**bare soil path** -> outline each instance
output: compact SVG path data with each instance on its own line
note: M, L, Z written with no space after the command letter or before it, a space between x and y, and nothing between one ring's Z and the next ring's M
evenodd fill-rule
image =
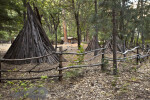
M54 100L150 100L150 66L149 68L150 64L144 64L141 68L137 69L136 73L134 70L125 70L122 72L120 72L118 76L109 75L108 72L102 73L98 67L93 68L89 68L85 69L84 70L81 76L76 77L75 79L71 79L68 81L64 80L64 82L56 84L53 87L49 88L49 93L47 96L47 100L53 99Z

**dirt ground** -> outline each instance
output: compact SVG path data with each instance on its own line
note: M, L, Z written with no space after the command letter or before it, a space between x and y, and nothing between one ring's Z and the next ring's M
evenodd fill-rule
M65 49L71 50L75 49L76 51L77 47L77 43L73 44L71 44L67 43L69 44L58 44L58 47L61 47L62 46L64 51L65 50L67 50ZM0 57L2 57L4 55L11 45L12 44L0 44ZM85 49L87 45L87 44L80 44L84 46ZM54 45L53 45L54 47L56 46Z
M75 44L71 44L67 43L69 44L59 44L58 47L62 46L64 50L65 49L72 48L76 48L77 46L76 42ZM12 44L0 44L0 51L2 52L6 52L9 48L11 45ZM88 44L82 44L84 47L84 49L87 45ZM53 46L54 46L54 45L53 44Z
M118 65L118 75L116 76L112 75L113 68L112 67L112 62L106 62L106 69L108 69L104 72L101 71L101 66L84 68L76 69L74 69L63 71L63 81L59 82L57 78L51 79L46 79L44 82L42 87L46 88L47 91L45 95L45 98L41 98L40 100L150 100L150 58L141 63L138 65L135 64L135 60L131 61L123 62L119 62ZM18 95L14 98L12 95L17 88L16 89L17 86L13 84L4 83L0 83L0 99L5 100L19 100L19 95ZM31 77L35 76L48 75L57 74L59 73L55 70L51 72L39 73L33 73L35 74L29 73L22 74L20 73L16 74L12 73L8 74L7 75L3 73L3 77L8 77L10 78L15 77L19 78L20 77L27 77L27 76ZM20 70L25 70L30 69L30 67L34 65L27 64L29 65L23 65L19 66L15 65L2 64L2 68L7 70L12 68L12 70L15 69L15 70L21 67L22 69ZM58 46L63 46L63 49L69 49L65 52L77 52L77 44L63 44L65 45L60 45ZM92 64L96 63L101 62L101 56L97 56L94 60L83 63L86 64ZM78 56L72 55L65 55L64 58L68 61L75 61L77 57ZM41 64L34 70L40 70L48 68L53 66L51 66L46 64ZM93 53L84 56L84 60L86 60L93 57ZM63 63L63 67L74 65L70 62L67 62ZM23 100L39 100L36 98L32 98L28 97ZM2 49L4 53L8 47L5 45L1 46L0 47L5 47ZM111 57L113 57L112 56L111 52L106 51L108 54L104 56ZM30 82L35 85L35 84L39 84L39 80L35 81ZM20 81L13 81L14 83L18 85ZM88 45L84 45L84 49L86 46Z
M0 44L0 51L3 52L7 51L9 48L11 44Z

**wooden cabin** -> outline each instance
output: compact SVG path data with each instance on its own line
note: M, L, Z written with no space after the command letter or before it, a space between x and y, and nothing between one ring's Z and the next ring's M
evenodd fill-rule
M71 37L67 37L68 39L68 43L74 44L72 43L77 43L77 38ZM61 37L61 39L64 43L64 37Z

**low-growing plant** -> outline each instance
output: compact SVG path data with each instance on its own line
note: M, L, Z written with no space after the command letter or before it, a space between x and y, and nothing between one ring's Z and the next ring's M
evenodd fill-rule
M137 68L136 67L132 67L132 70L135 72L137 72Z
M137 78L136 77L132 77L131 80L132 81L137 81Z
M109 61L105 59L102 59L101 63L102 61L103 65L104 68L103 69L104 72L109 71L107 70L108 68Z
M32 81L18 81L20 82L16 81L7 81L7 86L11 86L12 87L11 90L12 92L19 93L19 91L23 91L25 94L22 96L17 98L21 100L22 100L27 98L29 94L28 91L26 94L26 90L27 92L28 90L33 88L34 87L38 87L39 88L44 86L44 84L45 80L49 77L45 76L41 76L41 79L37 81L35 81L37 82L33 84ZM37 91L39 90L35 91L37 90L33 91L34 92L42 93L42 95L44 91Z
M65 77L68 78L79 76L81 72L81 68L76 68L78 69L75 69L68 71L65 73ZM72 63L67 66L72 66L79 65L83 64L84 58L84 54L82 55L76 55L74 62L76 63ZM84 53L84 49L82 45L81 45L78 51L76 52L79 53Z
M121 90L120 88L121 92L128 92L128 86L131 84L127 83L124 83L121 88Z
M114 77L113 82L112 80L111 85L115 87L117 85L118 77Z
M82 55L77 55L77 59L75 60L77 63L77 65L79 65L83 64L84 58L84 54ZM79 49L80 50L76 52L78 53L84 53L84 49L82 45L81 45Z
M71 70L66 72L65 75L66 78L73 78L79 76L81 72L81 69L79 68L77 69Z

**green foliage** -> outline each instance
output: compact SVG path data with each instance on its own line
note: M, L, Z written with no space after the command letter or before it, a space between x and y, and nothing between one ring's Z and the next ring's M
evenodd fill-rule
M104 71L106 71L108 67L109 61L105 59L102 59L102 61L104 64Z
M81 65L83 63L84 59L84 54L82 55L77 55L77 60L75 60L77 63L77 65ZM81 45L79 49L80 50L76 52L78 53L84 53L84 49L82 45Z
M47 79L49 77L45 76L41 76L41 79Z
M133 76L132 78L131 76L131 81L137 81L137 78Z
M5 87L9 87L10 86L11 87L11 91L14 92L19 93L17 92L23 91L24 92L28 91L28 90L33 88L36 87L41 88L39 87L44 87L45 80L49 77L46 76L41 76L41 79L37 81L34 82L34 83L31 81L7 81L7 84L6 82ZM27 98L29 94L27 92L26 95L25 93L23 97L20 97L21 100ZM37 93L35 92L43 94L44 91L40 91L36 90L34 91L33 92L33 93ZM1 94L0 97L1 99Z
M72 70L65 72L65 78L74 78L79 76L81 72L81 69L76 69Z
M9 85L13 85L14 83L11 81L7 81L7 82Z
M112 80L111 84L114 88L117 84L118 78L116 77L114 77L113 82Z
M146 44L150 44L150 40L146 40L145 42Z
M73 8L72 1L73 0L63 0L65 1L57 0L28 0L26 1L31 3L31 7L33 3L38 7L39 11L42 16L42 25L48 36L51 41L55 41L55 34L54 36L55 30L55 26L58 24L57 32L58 42L60 42L63 35L63 21L65 20L67 27L67 34L68 36L77 37L76 30L77 32L75 19L74 12L79 12L79 16L80 32L82 38L88 36L88 38L90 38L96 33L95 30L96 26L98 30L98 37L100 41L107 40L111 39L112 27L112 8L115 8L116 12L117 32L118 36L121 40L120 42L122 42L122 40L130 41L133 36L134 38L134 41L136 41L138 32L140 33L140 37L139 41L141 44L141 37L142 31L144 34L144 38L148 41L149 41L150 33L150 17L149 10L150 6L148 1L144 1L143 7L141 7L141 3L137 4L139 8L133 8L133 4L134 2L126 0L125 1L124 5L123 6L123 1L117 0L115 7L113 0L107 0L105 1L101 0L97 0L98 8L97 14L95 14L95 6L94 1L88 0L74 0L75 4ZM0 37L1 40L9 40L17 35L21 29L23 25L23 12L27 10L24 8L23 3L24 0L0 0ZM63 14L62 12L64 9L65 13ZM122 11L123 15L120 15ZM141 14L144 13L143 15ZM133 35L135 32L134 36Z
M128 92L128 86L131 84L127 83L124 83L121 88L121 90L120 88L121 92L124 92L122 93Z
M9 38L9 34L5 31L0 31L0 39L3 40L8 40Z
M137 72L137 68L136 67L132 67L132 71Z
M22 15L22 6L20 4L21 1L13 0L0 0L0 13L1 11L0 18L0 40L9 40L16 35L16 32L17 34L19 30L20 32L20 27L21 27L23 26L19 23L22 23L22 18L24 18L20 15Z
M65 77L68 78L75 77L79 76L82 70L82 68L77 68L79 69L76 69L65 72ZM84 54L82 55L76 55L75 59L77 60L73 60L77 63L72 63L67 66L70 66L79 65L83 64L84 58ZM78 53L81 54L79 53L84 53L84 49L82 45L81 45L78 51L76 52Z

